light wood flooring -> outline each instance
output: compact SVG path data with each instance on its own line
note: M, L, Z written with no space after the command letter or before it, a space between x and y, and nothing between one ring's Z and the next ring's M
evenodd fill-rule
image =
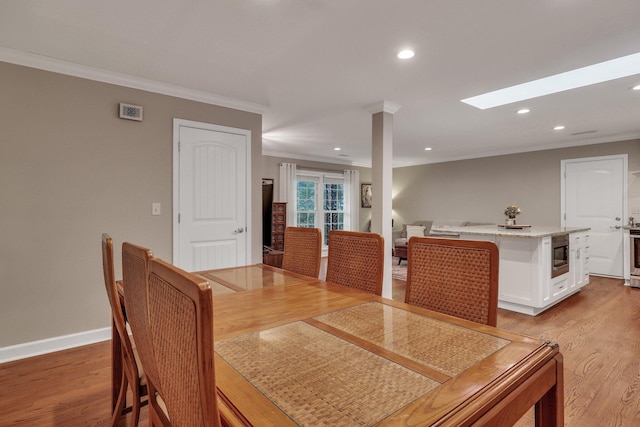
M499 310L498 327L534 337L558 342L564 355L565 395L565 425L579 427L640 426L640 290L624 287L621 280L591 276L591 283L575 295L537 317ZM0 365L0 426L108 426L110 401L110 342L96 344ZM404 282L394 280L394 299L404 299ZM516 425L533 426L532 410ZM147 409L143 408L140 425L147 425Z

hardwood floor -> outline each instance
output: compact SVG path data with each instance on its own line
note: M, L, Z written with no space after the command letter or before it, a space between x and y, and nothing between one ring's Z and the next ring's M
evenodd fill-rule
M110 341L91 345L8 363L0 365L0 426L109 426L110 419ZM145 420L147 415L145 407Z
M565 426L640 426L640 289L625 287L621 280L590 276L590 283L578 293L549 310L535 317L531 317L499 309L497 327L521 334L557 342L564 357ZM533 419L529 413L527 419Z
M591 283L574 296L536 317L499 310L497 327L525 335L557 342L564 356L565 398L565 425L578 427L589 426L610 426L623 427L640 425L640 290L624 287L621 280L591 276ZM108 426L110 402L110 342L105 342L0 365L0 426ZM394 280L394 299L402 300L404 296L404 282ZM521 426L533 426L533 416L531 411L516 425ZM142 411L140 425L147 425L148 415L146 406Z

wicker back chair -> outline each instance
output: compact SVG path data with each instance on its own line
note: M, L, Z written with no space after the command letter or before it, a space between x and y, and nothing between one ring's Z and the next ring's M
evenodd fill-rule
M156 405L156 400L152 399L152 416L155 422L159 421L163 425L221 426L215 381L213 337L213 307L212 292L208 283L173 266L159 259L152 259L149 264L149 322L151 331L153 351L157 362L157 371L161 388L157 390L166 408L166 413ZM167 424L167 416L171 423ZM159 420L155 416L160 415Z
M105 232L102 236L102 250L103 272L106 290L111 308L113 335L117 334L121 347L112 351L112 370L119 364L122 372L118 388L114 387L113 393L111 426L117 426L122 415L128 412L132 412L131 423L132 427L138 424L141 406L147 403L146 398L143 402L143 397L147 395L147 388L144 373L139 367L138 356L131 342L126 326L126 321L116 284L114 270L113 240ZM127 389L131 388L132 398L131 406L127 407L126 403Z
M148 324L148 263L153 258L151 250L125 241L122 246L122 260L123 284L125 299L125 306L129 322L138 351L139 358L146 375L150 402L154 397L154 386L159 387L155 361L152 349L150 332Z
M329 234L329 242L327 272L326 277L327 281L354 288L366 292L378 295L382 294L383 267L384 257L383 239L379 234L364 232L356 232L337 230L332 230Z
M498 249L494 242L451 239L425 238L414 237L409 240L408 249L408 264L405 302L411 304L479 323L496 326L497 320L498 279L499 256Z
M155 359L151 345L151 333L149 329L149 306L148 288L149 262L153 257L151 250L125 241L122 245L122 283L124 290L124 303L127 310L127 314L140 359L150 388L159 386ZM149 394L153 395L150 389Z
M284 240L284 252L282 264L282 268L293 272L317 278L320 271L321 257L322 239L320 230L316 228L294 227L287 227L285 231Z

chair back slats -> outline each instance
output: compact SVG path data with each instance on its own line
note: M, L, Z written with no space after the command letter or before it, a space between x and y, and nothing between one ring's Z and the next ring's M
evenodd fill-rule
M172 425L220 426L220 420L218 411L213 358L213 308L211 288L208 283L173 266L159 259L152 259L149 264L149 318L153 349L157 363L157 371L161 386L160 394L167 407L168 415Z
M113 321L118 333L122 338L126 338L125 341L129 342L126 328L126 324L119 297L118 296L115 278L114 267L113 242L111 238L108 234L104 233L102 236L102 251L103 271L104 281L111 309ZM122 344L127 348L127 343Z
M125 297L125 306L127 311L129 323L133 332L139 357L144 368L148 380L157 390L161 387L156 370L156 365L151 343L151 337L148 325L148 263L153 257L149 249L125 241L122 246L122 257L123 285Z
M494 242L453 239L423 238L414 237L409 240L407 279L405 302L411 304L479 323L495 326L497 322L498 270L499 256L497 247Z
M106 290L111 309L113 326L116 330L120 343L120 354L113 354L113 358L120 357L122 364L122 377L120 381L119 390L114 389L114 398L111 425L114 426L118 424L125 409L127 388L129 385L133 398L130 408L132 412L131 425L137 425L141 404L141 398L146 392L142 384L143 373L139 370L133 346L126 326L127 320L124 313L122 303L118 293L114 270L113 240L108 234L102 233L102 253L103 273Z
M320 230L316 228L294 227L287 227L285 231L284 242L284 253L283 257L282 268L293 272L317 278L320 270L322 241Z
M334 230L329 233L329 243L326 280L335 283L377 295L381 295L382 291L384 252L384 242L381 236L374 233Z

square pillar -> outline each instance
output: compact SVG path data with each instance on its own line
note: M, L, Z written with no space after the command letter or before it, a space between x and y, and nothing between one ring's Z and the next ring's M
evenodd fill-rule
M384 256L385 262L384 266L382 296L391 299L392 295L392 279L391 275L392 267L392 205L393 143L393 115L401 106L384 101L373 106L369 110L372 114L372 192L371 231L380 234L384 239Z

